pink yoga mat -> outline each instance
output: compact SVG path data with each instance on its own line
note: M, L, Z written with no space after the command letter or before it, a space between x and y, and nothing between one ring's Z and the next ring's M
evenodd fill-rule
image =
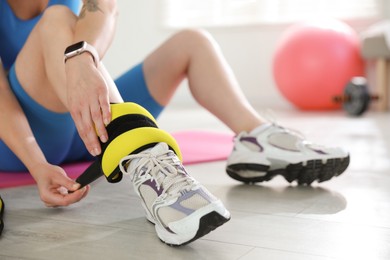
M187 165L206 162L225 160L231 152L233 145L232 140L234 135L223 133L193 130L194 131L186 131L176 132L172 134L175 138L180 146L183 157L183 164ZM4 188L21 186L35 184L35 182L29 173L25 172L0 172L0 188ZM62 165L62 166L70 178L75 179L89 166L91 162L81 162L72 164Z

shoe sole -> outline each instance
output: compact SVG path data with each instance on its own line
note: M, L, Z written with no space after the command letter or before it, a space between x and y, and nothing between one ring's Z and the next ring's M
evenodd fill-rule
M207 212L199 212L200 216L192 215L192 220L184 225L190 225L193 227L198 227L197 230L189 231L185 233L181 234L177 234L172 231L169 231L165 228L156 223L155 221L143 204L146 214L146 219L155 226L156 232L159 239L164 243L170 246L176 247L185 245L192 242L209 233L225 223L230 220L231 216L229 212L224 208L223 204L220 201L213 204L209 204L209 209L206 207L202 208ZM217 207L213 209L211 207Z
M226 169L227 174L234 179L246 183L254 183L268 181L278 175L282 175L289 183L296 181L300 185L311 185L314 181L323 182L340 175L349 167L350 158L349 156L345 158L338 158L328 159L325 164L320 160L308 160L305 166L303 163L289 164L283 169L269 170L269 166L252 164L237 164L228 166ZM239 174L245 171L255 171L265 173L261 176L249 177L243 177Z
M230 220L230 218L226 218L221 215L217 212L214 211L200 218L199 224L199 228L196 234L192 239L181 244L174 244L168 243L160 239L161 241L170 246L177 247L186 245L206 235L217 228L225 223Z

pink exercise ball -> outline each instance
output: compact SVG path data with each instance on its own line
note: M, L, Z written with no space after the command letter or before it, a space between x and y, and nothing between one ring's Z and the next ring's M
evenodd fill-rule
M275 54L273 58L273 73L276 84L283 96L298 108L308 110L323 110L340 108L340 104L334 102L332 97L342 94L346 85L353 76L363 76L364 72L364 63L360 53L360 41L356 32L349 25L337 20L324 20L322 21L297 23L288 28L283 34L276 48Z

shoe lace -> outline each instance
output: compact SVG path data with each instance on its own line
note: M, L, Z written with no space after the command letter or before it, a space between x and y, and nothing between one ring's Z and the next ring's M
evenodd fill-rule
M147 152L127 156L122 159L119 165L121 172L126 175L135 176L135 174L150 174L152 181L155 180L158 189L163 188L163 192L169 195L178 196L181 191L186 190L188 191L192 189L196 186L196 181L186 173L180 161L176 157L172 151L168 150L169 151L163 151L156 153ZM140 159L134 170L130 169L130 162L135 159Z

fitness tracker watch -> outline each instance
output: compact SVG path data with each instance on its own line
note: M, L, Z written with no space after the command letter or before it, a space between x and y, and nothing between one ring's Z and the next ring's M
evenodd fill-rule
M97 68L99 66L99 62L100 62L98 53L97 52L95 48L91 45L84 41L80 41L80 42L73 44L69 46L65 49L64 56L64 62L66 63L67 60L71 58L79 55L85 52L86 52L90 53Z

